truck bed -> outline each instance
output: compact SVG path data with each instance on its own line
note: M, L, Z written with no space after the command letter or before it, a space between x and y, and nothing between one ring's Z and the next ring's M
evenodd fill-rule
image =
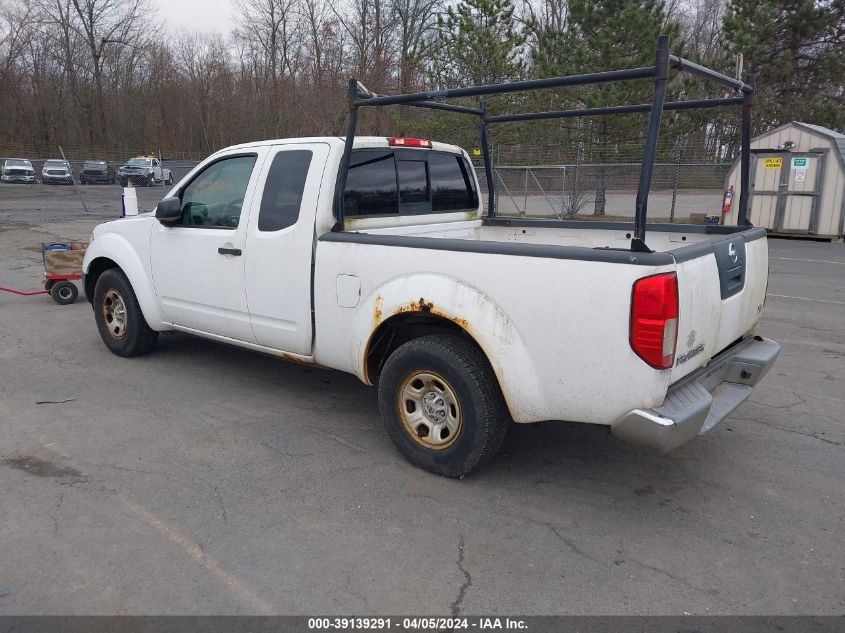
M412 236L433 238L474 240L488 242L529 244L629 251L633 228L631 223L590 221L563 221L515 218L497 218L493 224L486 224L479 220L423 225L413 225L368 229L362 225L362 232L372 235ZM747 230L737 226L669 224L649 225L649 247L658 253L675 252L688 246L712 243L722 240L726 237Z
M470 294L475 293L497 306L501 314L510 316L507 336L518 335L533 353L537 375L550 409L565 410L574 402L560 402L553 393L566 382L566 392L589 393L614 401L619 394L607 393L584 363L614 363L614 375L625 373L623 380L657 381L664 396L669 386L702 367L729 346L752 335L759 319L765 294L768 255L764 229L715 226L650 225L648 242L655 252L642 253L630 251L631 224L583 222L574 223L500 219L490 226L479 220L330 233L320 237L320 243L346 243L340 257L344 271L373 281L372 290L383 302L376 311L388 316L394 313L379 285L392 283L402 293L401 278L412 271L429 279L425 293L415 292L413 299L435 297L439 278L446 289L460 276L462 287L472 287L472 293L448 298L452 303L447 314L466 320L471 329L477 317ZM628 323L632 285L639 278L674 271L678 278L679 309L676 363L669 371L654 371L633 355L628 343ZM570 419L598 422L606 416L606 407L579 402ZM544 349L544 332L565 331L557 350ZM542 406L531 405L523 420L542 419ZM402 262L388 270L376 270L378 261ZM375 301L362 286L362 304ZM504 327L493 318L481 327ZM543 365L558 377L543 376ZM576 340L585 334L594 340L587 342ZM639 393L656 393L653 385ZM648 405L661 405L662 399Z

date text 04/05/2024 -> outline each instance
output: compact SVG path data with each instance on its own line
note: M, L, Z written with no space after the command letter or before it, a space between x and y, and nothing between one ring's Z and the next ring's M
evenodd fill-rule
M516 618L482 617L469 618L457 617L408 617L404 618L374 617L337 617L327 618L308 618L308 630L324 630L430 630L527 630L527 624L524 620Z

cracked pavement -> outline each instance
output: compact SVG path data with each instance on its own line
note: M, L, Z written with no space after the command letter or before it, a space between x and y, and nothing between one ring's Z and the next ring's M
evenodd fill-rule
M157 353L131 361L112 356L100 342L87 302L60 307L46 297L0 296L0 583L12 592L0 600L0 614L666 614L840 614L845 606L845 548L842 540L845 493L845 245L770 239L771 283L760 333L784 344L781 358L750 399L712 432L665 456L652 455L615 441L603 427L552 422L513 428L498 459L463 481L441 479L406 465L382 431L374 390L343 374L293 364L181 335L163 335ZM109 187L85 192L99 201L89 217L77 210L68 189L0 188L0 284L31 290L39 286L41 241L82 238L117 205ZM142 208L154 204L156 191L139 190Z

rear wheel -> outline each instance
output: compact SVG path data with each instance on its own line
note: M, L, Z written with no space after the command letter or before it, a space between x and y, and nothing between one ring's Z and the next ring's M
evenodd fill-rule
M385 364L378 386L381 417L391 439L406 459L415 465L434 473L451 477L461 477L481 466L498 452L504 440L510 418L495 375L481 350L470 342L453 335L430 335L405 343L394 351Z
M119 269L114 268L104 271L97 281L94 292L93 305L97 326L103 342L114 354L125 357L130 357L145 354L153 350L158 338L158 333L150 328L145 320L136 296L126 276Z
M56 303L60 305L66 305L74 303L78 296L78 290L75 284L69 281L58 281L49 289L51 296Z

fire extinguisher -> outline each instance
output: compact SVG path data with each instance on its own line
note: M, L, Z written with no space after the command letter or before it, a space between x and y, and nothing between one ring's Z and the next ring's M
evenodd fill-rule
M734 195L734 189L733 185L730 185L729 189L724 195L723 202L723 206L722 211L724 215L730 213L733 199Z

